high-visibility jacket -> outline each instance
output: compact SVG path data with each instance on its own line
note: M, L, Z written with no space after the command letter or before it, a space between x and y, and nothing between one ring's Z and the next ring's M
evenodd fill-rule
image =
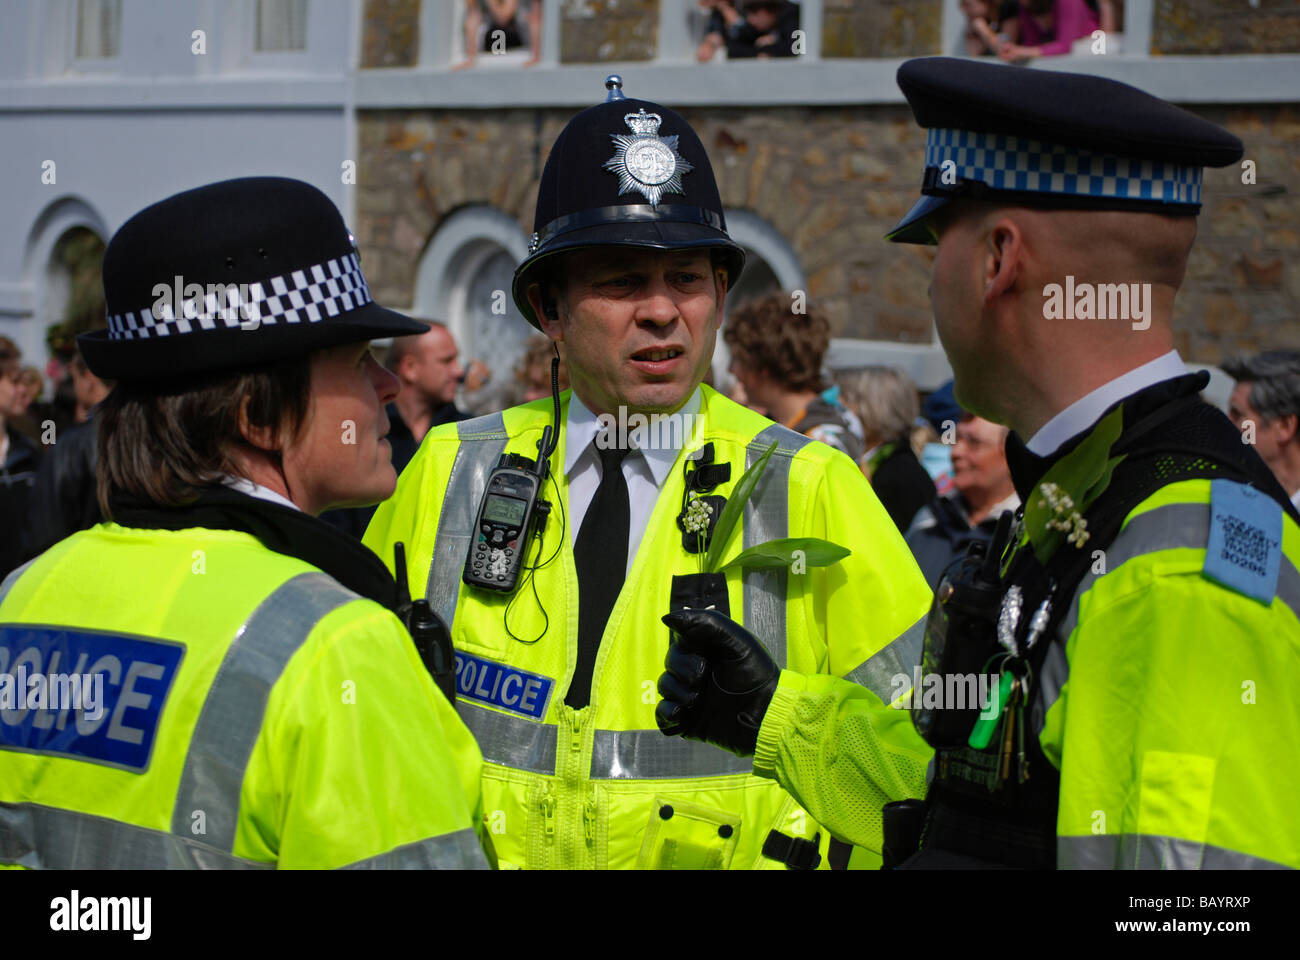
M0 590L0 677L92 675L91 693L78 703L68 682L56 701L10 700L0 712L0 864L34 868L282 867L301 868L487 867L478 833L480 756L472 737L436 689L398 618L301 560L271 551L248 533L216 529L148 530L105 523L65 539L5 580Z
M930 593L901 538L855 464L841 453L777 425L704 387L697 430L685 445L659 496L603 635L594 668L590 705L576 711L564 703L577 655L578 606L567 480L559 468L544 491L553 504L540 555L544 561L509 597L468 588L462 574L487 476L504 451L535 457L542 430L553 419L550 398L431 431L401 477L394 497L380 506L364 540L381 557L391 557L393 541L407 543L412 596L424 595L452 626L458 667L458 709L484 751L484 812L501 864L533 868L784 868L760 853L771 831L806 841L820 834L823 854L830 836L775 783L752 776L751 762L709 745L662 736L653 719L670 632L659 619L669 611L672 576L699 572L703 556L687 552L677 518L684 506L684 457L712 442L715 462L731 464L730 479L711 492L728 498L745 470L774 440L779 446L727 549L724 561L749 546L789 536L823 537L851 549L852 555L834 565L726 573L730 615L764 638L778 663L803 672L845 675L868 691L888 692L890 678L917 660ZM905 763L892 772L904 797L924 790L924 764ZM551 463L565 463L565 430ZM879 835L861 840L879 855ZM570 394L562 397L563 424Z
M1106 572L1090 572L1079 585L1035 688L1040 707L1024 715L1045 717L1037 733L1046 757L1060 773L1057 837L1057 866L1087 868L1228 868L1300 865L1300 586L1300 528L1276 503L1261 496L1266 511L1281 515L1281 560L1275 595L1268 604L1203 576L1212 524L1212 481L1201 479L1166 485L1132 510L1106 553ZM863 780L904 747L909 712L885 708L849 683L785 671L760 729L754 770L775 778L827 825L849 839L873 835L879 817L860 803L861 794L878 789ZM907 755L919 762L930 754L928 746L915 733ZM1253 555L1264 546L1237 544Z

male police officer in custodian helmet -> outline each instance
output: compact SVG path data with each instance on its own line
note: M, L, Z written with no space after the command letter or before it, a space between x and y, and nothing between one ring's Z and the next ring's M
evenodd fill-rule
M878 755L936 750L926 802L902 800L886 809L887 859L916 867L991 865L1098 868L1300 867L1300 708L1300 525L1287 497L1224 415L1198 398L1209 376L1188 373L1172 345L1171 310L1196 231L1203 167L1235 164L1241 143L1219 127L1124 84L1094 77L935 58L906 62L897 77L920 125L928 129L924 198L891 233L896 242L938 242L932 294L938 331L955 373L957 399L973 412L1013 427L1006 453L1025 510L1002 526L987 552L970 555L941 579L920 666L897 679L898 706L910 704L917 731L910 748L882 718L892 711L843 683L784 671L738 626L705 610L683 615L683 640L668 657L660 716L666 729L755 754L755 770L775 777L825 823L851 837L875 827L860 798L880 785ZM757 739L737 732L736 714L762 718Z
M670 637L659 618L683 606L718 606L765 636L777 661L805 673L847 675L881 696L880 680L916 658L929 592L899 536L856 466L841 453L782 428L704 387L727 291L743 266L743 252L728 236L709 160L696 134L678 114L651 102L625 98L615 77L607 101L575 115L558 137L542 174L531 255L516 270L513 296L527 319L564 347L573 391L501 413L434 429L401 477L395 497L380 506L364 541L385 558L399 539L411 546L411 587L454 625L460 711L485 753L484 804L501 863L534 868L785 868L826 864L829 836L774 783L753 777L750 763L709 745L666 739L654 728L655 686ZM791 567L721 569L745 548L790 537L818 537L848 547L852 554L830 567L795 558ZM774 445L761 482L747 502L736 486L748 467ZM745 507L729 536L713 536L726 499ZM890 768L890 775L921 789L924 763ZM538 473L539 444L553 425L560 426L553 455L545 444ZM543 523L533 522L541 499L550 505Z
M400 620L394 579L371 553L314 518L325 507L373 503L394 489L383 410L399 387L371 355L368 340L425 328L372 302L350 235L334 205L318 189L293 179L255 178L217 183L170 197L130 218L108 245L103 268L109 327L79 340L90 369L118 384L99 411L99 499L108 521L64 539L0 585L0 677L18 677L0 714L0 864L35 868L344 867L487 867L477 833L481 754L424 667Z

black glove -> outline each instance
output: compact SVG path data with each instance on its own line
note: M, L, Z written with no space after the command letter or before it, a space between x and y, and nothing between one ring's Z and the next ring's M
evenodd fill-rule
M754 755L759 728L778 683L780 669L755 637L741 626L715 610L696 610L671 613L661 619L675 632L665 659L666 672L659 679L658 690L663 699L656 708L656 723L665 735L680 735L687 739L704 741L741 756Z

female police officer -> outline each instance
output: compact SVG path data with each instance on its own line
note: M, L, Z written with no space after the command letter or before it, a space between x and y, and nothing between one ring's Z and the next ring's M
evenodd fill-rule
M103 262L109 329L82 337L81 348L92 371L119 384L99 412L99 497L108 522L63 540L0 586L0 699L6 674L13 678L0 720L0 864L50 868L486 866L477 835L480 752L428 675L396 616L396 587L376 557L314 518L326 507L372 503L394 488L383 409L399 385L370 355L369 338L418 332L423 326L372 303L351 237L333 205L315 188L292 179L258 178L217 183L171 197L134 216L112 239Z

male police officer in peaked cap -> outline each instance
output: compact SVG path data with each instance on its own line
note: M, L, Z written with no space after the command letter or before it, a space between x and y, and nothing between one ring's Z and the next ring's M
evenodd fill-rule
M694 131L677 113L651 102L625 98L615 76L606 101L574 116L554 144L542 176L530 255L515 272L514 298L528 320L564 347L573 391L476 420L435 428L400 478L396 495L380 507L364 541L384 558L398 539L409 544L411 587L454 625L460 711L485 753L484 803L500 862L523 867L774 868L826 865L829 836L773 782L753 776L751 764L713 746L666 739L654 728L655 688L670 637L659 618L683 606L717 606L764 635L777 661L807 673L847 675L878 700L882 681L915 658L929 593L902 541L854 464L842 454L778 426L700 385L712 355L728 286L743 268L743 251L729 238L708 157ZM834 565L702 572L716 519L747 468L774 445L764 476L712 568L717 571L746 547L788 537L819 537L846 546L852 555ZM925 766L905 758L888 771L920 791Z
M881 705L845 683L780 671L750 634L711 612L690 613L669 659L660 718L690 735L742 752L753 747L734 733L736 713L762 716L757 752L775 757L775 776L825 824L851 838L874 830L875 815L859 799L878 791L877 757L935 748L934 772L925 803L902 800L885 808L887 859L916 867L993 865L1099 868L1300 867L1299 766L1300 535L1294 510L1254 450L1244 445L1226 417L1197 398L1208 375L1187 373L1172 345L1171 311L1196 231L1203 167L1235 164L1243 150L1235 137L1196 116L1126 85L1101 78L937 58L905 62L897 79L927 137L924 197L889 234L894 241L938 243L932 293L938 330L955 373L957 399L973 412L1013 427L1007 457L1025 509L1000 530L992 547L949 569L937 591L921 666L898 682L899 706L910 703L918 737L883 724ZM991 674L984 714L953 693L975 689Z
M119 382L99 411L99 498L108 521L61 541L0 585L0 794L0 864L39 868L286 867L487 867L477 833L481 754L422 664L400 620L394 579L368 551L314 518L325 507L373 503L394 489L383 410L398 384L370 355L370 338L419 332L423 326L372 302L350 234L332 203L318 189L292 179L254 178L212 184L168 198L135 215L112 237L103 264L108 330L81 336L81 350L96 375Z

